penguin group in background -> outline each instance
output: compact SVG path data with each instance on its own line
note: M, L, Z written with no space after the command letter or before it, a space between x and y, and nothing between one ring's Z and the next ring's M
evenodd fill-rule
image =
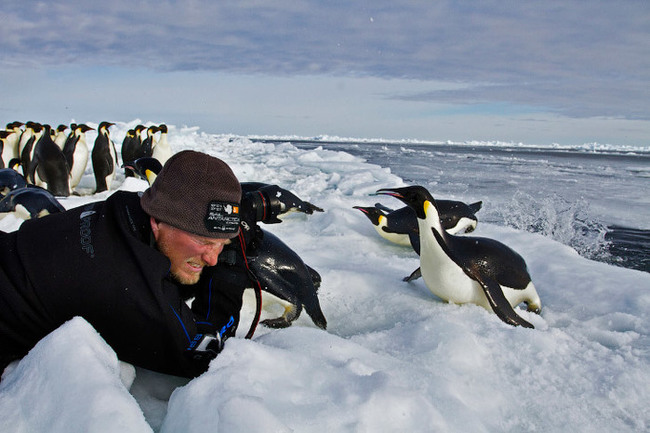
M534 326L516 313L514 307L523 302L527 304L529 310L537 313L541 312L541 302L526 266L525 260L517 253L505 245L493 239L470 236L457 236L449 234L443 228L435 199L423 186L408 186L410 187L379 189L376 194L394 196L416 212L420 241L420 271L426 285L435 295L446 301L460 304L473 303L494 312L503 321L511 325L532 328Z
M135 160L144 160L144 158L156 158L162 166L172 154L172 151L168 139L168 128L166 124L147 127L140 125L128 131L122 144L121 153L123 163L126 177L134 177L138 174L133 171ZM156 139L156 133L161 132L157 141Z
M118 166L117 155L114 144L110 137L109 128L115 123L107 122L101 122L98 128L98 134L93 147L91 155L92 164L96 183L96 188L95 192L97 193L109 190Z
M92 150L86 140L86 133L94 129L85 124L72 123L68 126L61 124L55 129L48 125L32 121L24 123L16 121L7 124L5 129L0 130L0 168L8 167L12 160L18 163L17 170L24 175L28 184L40 185L48 189L56 195L65 196L75 191L86 171L90 158L95 178L96 193L109 190L119 164L119 160L114 143L111 138L109 128L114 124L110 122L101 122L98 128L98 133ZM127 132L121 147L126 177L135 175L132 169L133 161L145 157L156 158L162 166L172 154L168 138L168 128L166 124L155 125L147 127L141 124ZM63 154L67 165L69 185L64 186L62 177L53 173L60 173L60 155L51 148L50 143L55 144ZM44 138L44 132L50 136ZM42 173L39 175L38 164Z

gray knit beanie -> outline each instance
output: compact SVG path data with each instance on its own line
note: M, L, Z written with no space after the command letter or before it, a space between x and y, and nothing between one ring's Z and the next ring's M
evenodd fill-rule
M153 183L144 193L141 198L141 207L152 217L182 230L201 236L213 238L234 238L238 235L240 221L239 208L242 194L240 183L228 165L220 159L200 152L185 150L175 154L167 161Z

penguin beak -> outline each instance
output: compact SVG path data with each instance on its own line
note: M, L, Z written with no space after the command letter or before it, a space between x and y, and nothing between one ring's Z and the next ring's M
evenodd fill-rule
M405 197L398 191L396 190L386 188L384 189L378 189L374 195L385 195L394 197L403 201Z
M426 217L423 205L424 205L424 195L422 192L428 194L424 188L420 186L409 186L411 187L397 188L389 188L379 189L376 193L376 195L386 195L394 197L400 200L416 212L417 217L423 219Z

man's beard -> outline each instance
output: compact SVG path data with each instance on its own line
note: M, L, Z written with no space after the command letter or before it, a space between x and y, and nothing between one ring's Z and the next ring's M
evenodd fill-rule
M191 285L196 284L199 280L202 272L193 273L189 272L183 273L175 271L172 265L172 269L170 269L170 274L173 279L177 282L184 285ZM171 249L164 238L158 240L157 245L158 250L162 253L171 261L168 253Z

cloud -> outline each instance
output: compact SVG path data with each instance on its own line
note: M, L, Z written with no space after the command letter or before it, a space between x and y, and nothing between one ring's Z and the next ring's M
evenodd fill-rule
M510 3L501 1L459 2L387 1L361 2L302 0L280 1L242 0L234 2L215 2L211 0L113 0L109 2L62 1L44 2L7 0L0 12L0 53L0 67L45 68L66 65L149 69L153 71L214 71L233 74L263 74L275 76L312 75L393 78L462 83L465 89L400 95L401 99L468 104L490 102L531 105L573 117L605 116L648 119L650 83L649 9L646 1L559 1Z

